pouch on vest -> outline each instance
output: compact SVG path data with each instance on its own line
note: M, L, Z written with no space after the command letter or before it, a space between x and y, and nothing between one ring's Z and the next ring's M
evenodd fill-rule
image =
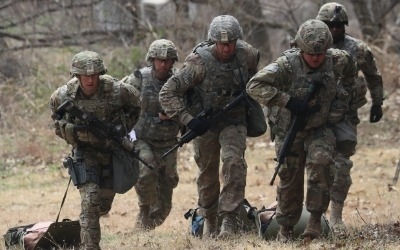
M249 96L247 96L248 102L249 107L247 107L246 112L247 132L247 136L250 137L258 137L264 134L267 130L267 125L265 116L262 108L260 104L255 100Z
M115 149L113 152L113 191L117 193L122 194L130 190L137 182L139 175L139 163L137 159L127 152L120 149Z
M16 247L19 249L33 250L46 249L60 249L75 248L79 247L80 241L80 226L79 221L73 221L65 219L60 222L51 222L53 221L42 222L16 227L10 228L3 237L4 237L6 249L15 249Z

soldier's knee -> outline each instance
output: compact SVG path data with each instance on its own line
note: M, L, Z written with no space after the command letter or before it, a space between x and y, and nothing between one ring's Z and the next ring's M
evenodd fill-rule
M353 155L354 155L356 151L356 147L357 143L356 141L347 140L345 141L338 141L336 145L336 151L341 155L348 158Z

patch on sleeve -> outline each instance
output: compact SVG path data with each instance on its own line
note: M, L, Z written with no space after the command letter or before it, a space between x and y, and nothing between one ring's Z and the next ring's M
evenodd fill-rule
M266 66L265 71L273 72L274 73L278 72L279 68L279 66L275 63L271 63L273 64L268 64L270 65Z
M185 84L188 85L189 85L190 81L189 82L189 77L187 73L187 72L184 71L182 75L182 78Z

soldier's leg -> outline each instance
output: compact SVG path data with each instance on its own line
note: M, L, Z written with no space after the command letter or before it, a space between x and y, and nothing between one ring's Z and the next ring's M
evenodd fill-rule
M109 189L100 189L100 216L106 215L111 209L112 204L115 196L115 192L113 190Z
M278 237L280 241L285 242L292 239L293 235L293 227L299 220L302 212L304 192L304 177L305 153L303 144L304 142L299 135L299 138L294 143L289 154L286 158L286 162L281 166L278 174L280 179L280 181L277 187L277 201L278 203L276 213L276 217L277 221L280 226ZM276 139L276 150L278 154L284 139L277 136Z
M218 134L213 132L209 132L204 135L193 140L194 158L199 169L197 180L198 196L199 214L203 216L205 220L203 232L203 236L213 236L217 233L218 213L218 202L220 191L219 173L220 151L221 147L218 140Z
M139 177L138 181L135 186L135 190L138 197L139 212L137 215L136 220L135 227L139 229L154 229L155 225L150 218L150 207L157 202L158 192L158 164L154 157L153 151L151 146L145 142L139 139L136 144L140 151L139 156L144 160L156 168L152 170L145 166L144 164L140 163L140 170Z
M357 131L356 126L347 121L340 124L340 126L336 126L335 130L335 134L337 138L337 142L336 149L335 164L331 166L333 171L334 177L333 184L330 191L331 207L331 213L330 220L332 227L337 229L344 228L344 224L342 218L344 202L347 197L348 192L352 183L350 172L353 165L353 163L350 158L356 152L357 138L356 140Z
M230 125L222 130L220 134L221 154L222 161L223 187L220 194L219 203L219 213L222 217L222 223L220 233L217 238L227 238L233 235L237 232L237 222L240 211L240 207L243 204L245 191L247 171L247 165L244 158L244 154L246 147L246 143L247 131L245 125Z
M94 183L88 182L79 187L81 198L81 212L80 216L81 236L81 242L83 249L88 250L94 250L101 249L99 245L101 237L101 232L99 220L100 214L100 189L98 185Z
M156 226L161 225L165 220L169 214L172 208L172 203L173 189L178 186L179 178L177 168L177 151L176 151L163 158L160 157L171 147L167 147L169 148L155 150L156 155L159 160L160 164L159 174L158 179L158 201L151 208L150 218L151 218Z
M323 213L325 213L329 205L329 194L330 172L330 167L333 162L333 155L335 147L335 143L336 139L331 129L325 128L319 128L314 131L305 142L307 153L306 162L307 178L307 186L306 205L307 209L310 213L310 217L305 230L302 236L312 239L319 237L321 233L321 217Z

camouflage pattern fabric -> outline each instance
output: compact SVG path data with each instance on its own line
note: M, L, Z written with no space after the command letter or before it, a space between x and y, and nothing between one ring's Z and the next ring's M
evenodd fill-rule
M246 146L246 137L245 114L239 107L224 117L231 121L215 128L203 135L193 140L195 154L194 158L199 168L199 173L197 179L198 197L198 204L200 208L200 214L205 217L216 217L218 212L222 215L228 213L239 214L240 206L243 202L246 182L247 166L244 157ZM238 72L235 60L225 63L218 62L212 55L212 51L216 46L212 44L200 44L200 52L194 52L188 55L182 68L177 74L170 78L160 91L160 103L167 114L174 119L186 125L197 113L189 110L188 106L193 105L201 108L214 107L225 104L237 96L238 80L235 76ZM243 60L238 56L242 74L251 77L257 70L259 55L258 51L242 40L237 40L237 54L243 55ZM220 158L222 158L223 187L220 192L219 171ZM183 97L188 95L192 90L196 96L186 102ZM218 75L225 75L220 78L214 77Z
M356 110L366 103L365 94L366 96L366 86L370 92L372 100L372 104L382 105L384 99L382 77L380 72L376 65L376 61L370 48L362 41L346 34L342 42L332 45L333 48L344 50L351 56L357 67L357 71L362 71L364 78L360 77L356 79L357 87L356 92L346 115L347 119L351 120L353 124L358 124L360 121Z
M335 174L333 187L331 193L331 200L339 204L343 205L352 182L350 171L353 166L353 162L349 158L356 153L357 137L357 126L360 122L358 115L358 109L367 103L366 95L368 87L372 100L372 105L382 105L384 100L382 78L381 74L376 65L376 62L371 50L365 43L346 34L342 42L333 45L332 47L347 51L356 63L357 70L362 72L365 77L357 77L356 82L357 88L350 102L348 111L346 113L346 119L350 122L344 122L335 128L335 134L337 138L337 155L335 158L335 164L331 166L332 170Z
M99 243L101 236L99 217L105 214L110 210L115 194L112 190L111 166L112 146L108 141L103 138L98 138L89 132L82 129L75 131L75 125L84 125L77 119L75 119L66 113L62 119L55 121L55 133L74 147L72 157L83 161L86 171L95 177L78 187L81 195L81 212L80 217L82 249L100 249ZM79 81L75 76L66 84L57 89L52 95L50 101L51 110L54 113L61 104L66 100L71 100L80 108L95 115L99 118L120 128L121 136L127 135L132 129L137 120L140 111L139 102L139 95L136 89L129 85L118 82L116 79L108 75L99 75L99 88L96 94L89 98L82 94Z
M158 226L162 224L169 214L172 208L172 203L173 189L178 185L179 179L177 168L177 151L174 151L164 158L160 157L165 153L177 142L176 138L180 128L180 124L173 120L160 120L158 115L163 112L159 102L159 92L165 81L161 81L152 75L152 67L147 67L121 80L132 85L140 91L141 105L141 115L137 123L134 128L138 140L135 145L140 151L140 157L157 169L151 170L140 162L140 173L138 183L134 186L139 199L138 206L150 205L150 213L149 215L152 225ZM149 52L153 51L150 47Z
M355 66L349 55L343 51L329 49L326 53L326 58L322 65L316 70L311 70L303 60L300 51L295 49L284 53L281 57L258 72L247 84L247 93L261 103L268 107L268 117L273 132L276 136L276 153L278 153L288 130L291 118L291 112L284 107L291 96L298 96L301 100L302 89L307 88L309 83L304 79L311 78L323 83L314 97L314 101L322 106L320 111L310 115L304 130L298 133L289 155L279 171L280 181L277 190L278 207L277 212L277 220L280 225L287 226L295 226L301 215L301 210L304 197L303 189L304 183L304 168L307 172L307 191L305 203L308 211L312 213L324 213L329 205L329 190L332 183L330 175L330 165L332 164L335 145L334 133L328 124L330 107L337 93L337 82L339 78L347 92L354 89L354 80L356 71Z
M140 157L159 169L155 170L151 170L147 167L141 164L140 169L140 173L138 182L135 186L135 189L138 196L138 206L150 205L150 212L149 216L152 224L158 226L162 224L169 214L172 208L172 202L173 190L178 185L179 177L177 170L177 151L175 151L163 158L160 157L169 150L171 146L164 147L156 146L146 142L146 140L140 140L136 143L136 147L140 149Z

